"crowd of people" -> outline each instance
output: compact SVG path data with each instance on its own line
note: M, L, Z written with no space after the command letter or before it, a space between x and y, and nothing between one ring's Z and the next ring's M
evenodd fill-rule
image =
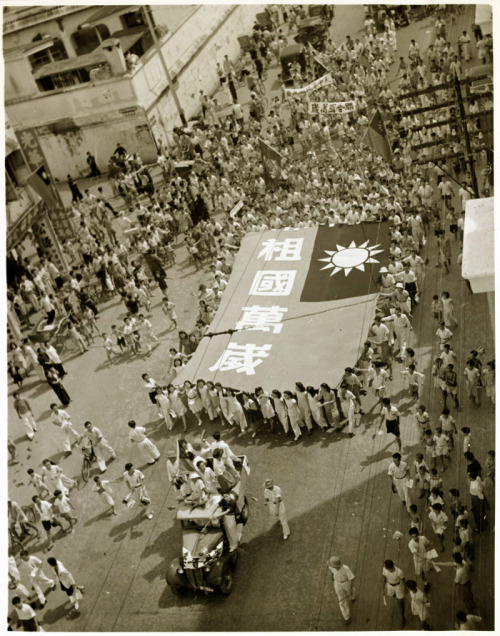
M406 113L447 99L447 88L412 98L404 94L467 75L455 58L470 59L471 51L465 32L458 43L459 53L446 41L446 25L436 25L436 42L422 55L412 40L406 58L399 59L400 81L393 91L386 76L396 60L396 26L389 14L380 34L368 17L363 40L349 38L337 45L328 39L321 55L307 51L305 69L291 68L294 88L307 86L325 66L333 81L313 94L318 102L354 102L353 110L342 115L308 112L308 100L286 92L265 111L261 95L266 69L276 64L287 39L285 24L293 31L300 9L280 7L282 27L274 7L268 27L254 26L251 60L249 117L245 118L236 92L231 116L221 118L212 99L202 94L199 125L174 131L172 148L159 150L160 184L154 183L151 167L143 166L139 155L118 145L110 161L108 175L115 194L124 200L122 210L106 200L101 187L83 194L70 178L75 238L62 244L71 271L62 273L47 256L34 265L22 257L9 261L9 303L26 327L35 313L49 326L67 320L69 336L82 354L99 345L109 366L124 357L148 356L161 342L151 324L151 302L157 283L166 328L178 334L178 345L170 348L161 382L144 373L142 377L151 401L170 433L181 426L184 432L209 423L256 438L270 434L298 440L317 431L353 437L363 422L368 429L375 421L364 413L374 400L380 407L375 435L385 429L399 447L388 470L392 486L408 510L409 538L417 581L406 579L391 560L384 565L387 596L402 600L405 586L411 598L411 610L427 628L427 573L436 556L428 557L427 518L442 550L450 543L456 568L457 622L471 622L479 613L471 593L469 572L474 560L474 532L484 531L488 514L484 483L494 484L494 450L487 455L484 470L475 456L470 427L461 427L462 441L447 401L450 397L458 414L463 386L469 399L479 407L483 386L491 403L495 401L495 360L482 361L484 349L474 349L460 367L453 337L459 325L445 280L451 265L451 244L462 244L465 202L473 196L470 174L462 153L463 135L451 107L413 116ZM299 380L291 387L257 387L250 393L196 377L180 386L174 381L207 332L224 293L242 239L246 233L271 229L383 221L390 222L390 264L380 269L377 314L359 356L335 387L326 381L315 388ZM42 525L47 537L46 551L54 549L51 531L57 525L63 534L72 533L77 520L69 492L76 484L57 464L45 459L40 474L29 468L36 523L31 523L19 503L9 503L9 525L13 537L22 543L21 566L10 556L9 578L18 617L26 631L39 627L30 604L35 598L25 585L30 581L42 607L46 603L42 585L56 585L43 572L41 559L25 552L24 544ZM52 388L60 403L50 404L52 422L62 429L61 447L68 458L76 445L90 449L102 474L117 455L100 430L88 420L80 431L64 408L72 402L62 383L66 370L55 346L25 339L10 344L9 371L19 390L13 395L15 409L30 440L40 432L29 401L20 395L24 379L33 371ZM211 445L200 439L185 446L197 483L171 480L183 499L230 491L235 478L232 452L217 432ZM193 328L178 324L175 304L169 296L168 269L175 264L177 247L186 247L190 267L208 272L197 293L198 314ZM438 268L441 291L429 306L436 324L435 358L431 370L421 368L412 344L412 326L421 303L429 268ZM152 519L153 511L143 472L127 460L121 478L129 494L123 500ZM394 398L396 380L401 374L414 410L414 423L403 432L407 439L418 437L416 456L402 456L400 412ZM382 111L394 147L390 163L362 141L375 109ZM441 475L461 449L466 455L471 504L454 485L445 493ZM264 179L258 137L281 151L284 159L278 185L270 190ZM345 589L355 575L335 556L329 562L344 619L351 620ZM98 326L101 298L121 297L126 316L106 334ZM161 457L146 428L129 420L129 438L149 465ZM59 560L47 559L76 611L83 591ZM92 492L116 515L112 482L96 475ZM423 401L425 381L442 399L441 413L429 413ZM475 148L486 152L480 128L470 119ZM220 69L221 84L233 81L233 68L228 59ZM190 162L190 172L181 177L174 167L179 160ZM436 263L429 263L427 243L436 238ZM285 540L291 531L283 511L281 522ZM272 503L280 515L282 499L273 492ZM235 217L228 214L240 200L244 206ZM9 455L16 460L16 446L9 437ZM462 209L453 209L453 196L457 190Z

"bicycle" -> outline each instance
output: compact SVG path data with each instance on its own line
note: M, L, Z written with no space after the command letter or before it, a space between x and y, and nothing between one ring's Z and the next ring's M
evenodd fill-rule
M82 480L86 483L88 482L90 475L90 471L93 463L96 459L92 444L87 447L82 447L83 458L81 472Z
M73 339L69 331L69 320L66 318L58 328L57 332L54 337L53 340L54 345L58 351L62 354L66 352L71 353L75 352L77 348L77 343Z

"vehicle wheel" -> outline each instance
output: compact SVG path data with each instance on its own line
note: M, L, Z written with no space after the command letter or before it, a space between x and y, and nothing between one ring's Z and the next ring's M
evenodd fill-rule
M64 345L65 350L69 353L76 351L77 347L76 343L71 337L67 336L65 340Z
M169 584L170 589L173 594L177 596L180 596L182 593L184 588L183 588L180 586L173 584L175 585L171 585Z
M82 478L85 483L87 483L89 479L90 473L90 462L85 458L83 461L81 473Z
M233 569L230 564L226 564L222 573L222 581L220 585L220 590L222 594L226 596L229 595L232 590L233 584Z

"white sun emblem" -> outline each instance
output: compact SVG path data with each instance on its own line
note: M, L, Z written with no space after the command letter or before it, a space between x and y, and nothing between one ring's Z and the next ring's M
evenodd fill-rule
M353 269L365 271L364 263L378 263L379 261L372 256L385 250L377 249L380 245L368 246L369 240L357 246L353 240L348 247L337 245L337 250L332 251L324 250L328 257L317 260L328 263L320 271L332 268L331 276L343 270L346 277Z

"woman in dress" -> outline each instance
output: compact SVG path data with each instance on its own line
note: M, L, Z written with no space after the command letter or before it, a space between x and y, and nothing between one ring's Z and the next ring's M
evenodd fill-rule
M171 412L173 412L176 418L182 419L183 425L183 430L186 431L187 427L186 417L187 409L183 402L181 398L181 393L178 388L171 384L169 384L168 387L169 397L171 405Z
M212 495L218 494L219 483L216 475L212 468L209 467L205 458L200 457L196 457L193 463L197 471L200 475L204 483L207 494Z
M180 353L189 356L193 354L194 350L191 343L188 334L184 331L182 329L179 333L179 344L178 349Z
M72 401L61 382L61 377L59 373L54 366L50 366L46 371L46 377L47 381L59 399L62 404L66 406Z
M271 396L267 394L263 391L262 387L256 387L255 391L255 395L258 401L261 411L264 422L266 424L269 426L271 432L275 432L274 426L275 422L275 415L276 415Z
M482 372L483 380L487 397L490 399L493 404L495 404L495 361L493 360L486 364Z
M319 400L323 407L327 422L331 427L335 428L338 421L339 417L336 405L336 397L335 392L331 389L327 383L321 383L319 391Z
M11 341L10 346L9 358L14 362L14 365L21 369L21 374L28 378L29 373L28 368L29 364L22 349L15 343Z
M232 427L233 423L233 418L231 412L230 413L229 400L226 391L219 382L214 385L217 392L218 397L220 405L220 411L224 417L224 420L228 422Z
M301 382L296 382L295 387L296 388L297 404L301 413L302 419L305 421L308 432L308 436L312 434L312 423L311 412L308 399L308 394L304 386Z
M236 423L240 428L241 432L245 432L248 428L248 425L243 407L238 398L237 395L240 395L240 393L230 388L226 388L226 396L229 414L232 416L232 421Z
M60 490L65 495L69 494L69 490L77 485L76 481L66 476L63 472L62 468L49 459L45 459L42 463L41 476L44 483L52 496L56 490Z
M281 393L278 389L274 389L271 394L273 407L278 418L284 429L285 435L288 435L289 427L288 413L287 408Z
M283 399L285 403L287 410L291 427L293 432L295 436L294 441L297 441L301 434L300 423L304 424L301 413L293 394L289 391L283 391Z
M183 387L187 400L188 408L194 415L197 420L198 426L202 426L203 422L201 418L201 414L203 410L203 406L201 398L196 386L189 381L185 381Z
M220 401L218 391L215 387L214 383L208 380L206 384L208 390L208 394L212 409L216 412L216 417L220 417L221 409L220 405Z
M218 483L218 490L222 493L229 492L236 484L239 479L228 470L223 457L223 450L220 448L216 448L213 452L213 470L216 476Z
M210 421L214 421L217 417L217 412L212 402L211 398L209 394L209 389L207 385L203 379L198 379L196 385L201 401L203 408L208 415Z
M159 389L156 394L156 403L159 409L159 414L164 420L168 431L171 431L173 427L172 411L171 402L167 393L163 389Z
M306 390L308 402L312 417L317 424L320 428L325 429L329 427L326 421L322 411L322 407L320 401L319 391L311 386L307 386Z
M132 443L136 443L139 450L144 460L149 464L154 464L160 458L160 453L155 445L147 438L145 427L137 426L135 420L128 421L128 426L130 427L129 438Z
M443 291L441 294L441 299L443 306L443 319L446 327L453 331L459 326L454 314L454 303L448 291Z
M262 421L258 403L250 394L246 392L242 392L241 395L245 416L249 426L252 430L252 437L256 437L259 427L260 422Z

